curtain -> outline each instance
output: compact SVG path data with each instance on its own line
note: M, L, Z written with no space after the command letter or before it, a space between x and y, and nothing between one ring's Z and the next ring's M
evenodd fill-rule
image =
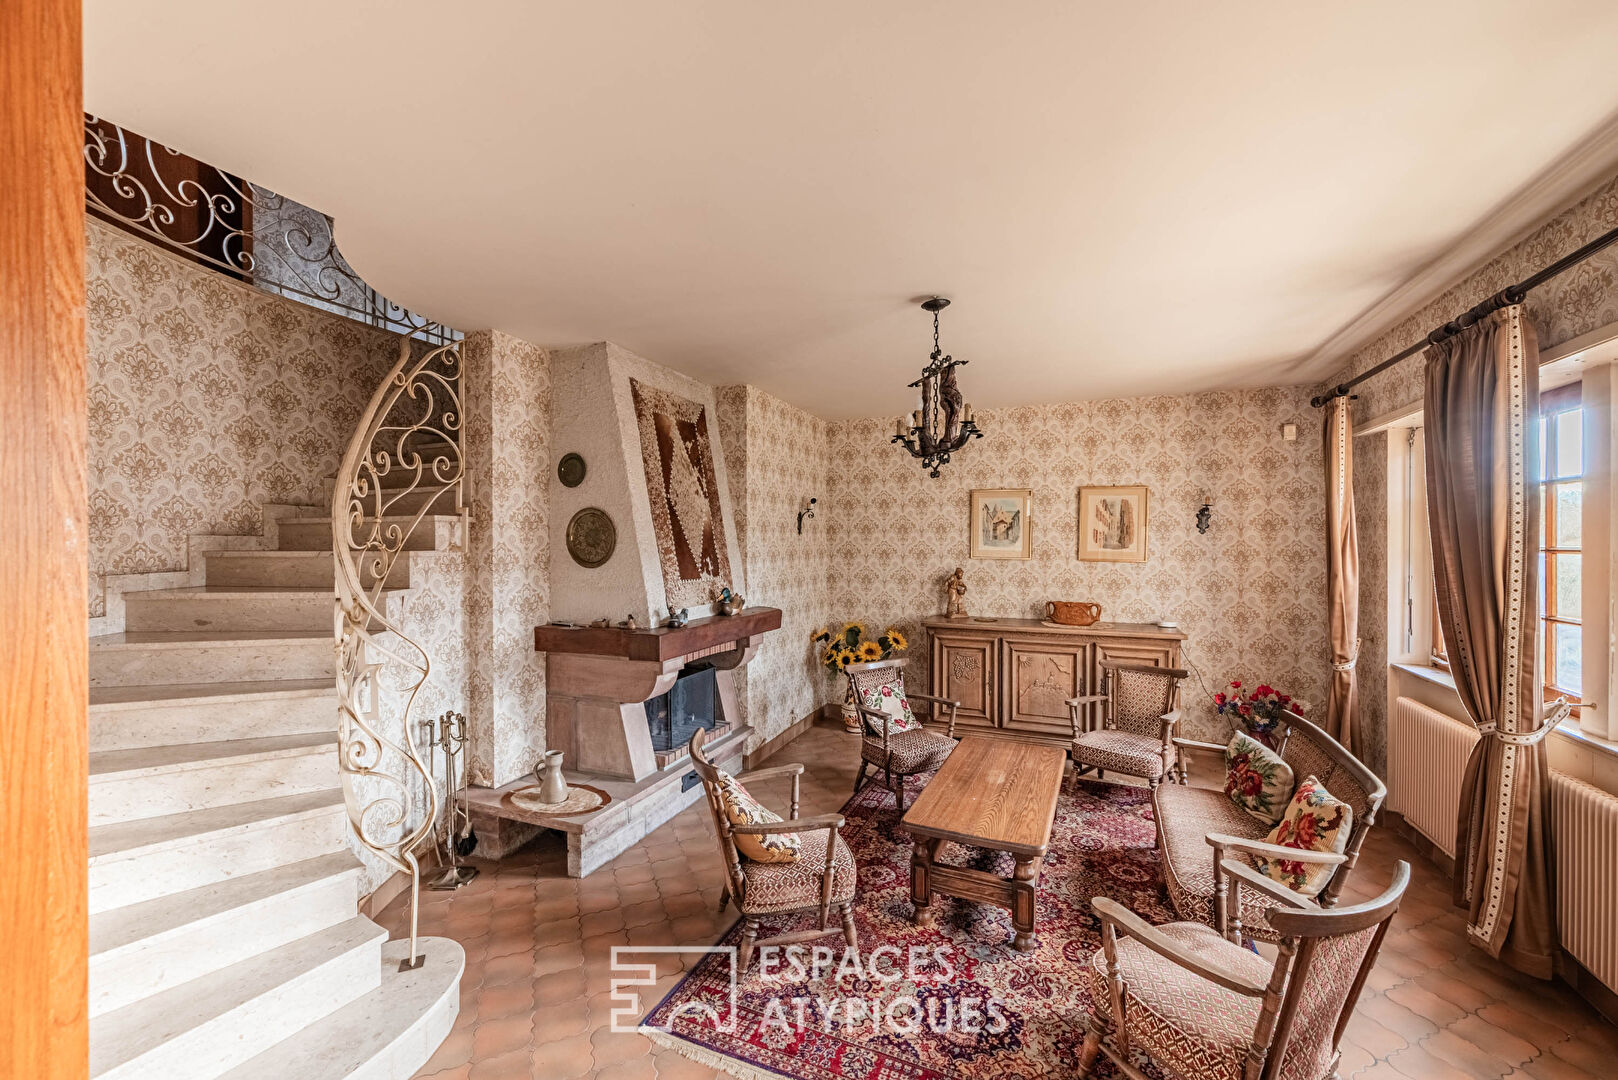
M1548 770L1537 671L1538 612L1539 448L1533 429L1538 413L1538 351L1534 332L1518 304L1493 313L1458 335L1427 349L1424 413L1429 514L1439 617L1457 690L1481 736L1467 764L1458 815L1455 900L1469 909L1469 936L1474 943L1526 974L1549 979L1557 944L1547 834Z
M1359 569L1353 488L1353 432L1349 397L1345 396L1334 399L1324 427L1328 496L1327 518L1329 630L1332 653L1332 673L1326 715L1325 730L1352 753L1356 743L1357 697L1355 668L1359 651L1358 620Z

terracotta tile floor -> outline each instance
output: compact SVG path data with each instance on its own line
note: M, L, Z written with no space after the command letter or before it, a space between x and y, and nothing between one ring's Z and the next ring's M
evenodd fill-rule
M459 1016L452 1033L420 1074L446 1080L530 1077L540 1080L598 1077L602 1080L679 1080L720 1075L634 1034L613 1034L609 1027L608 953L613 944L711 943L734 919L734 908L716 917L722 869L705 807L698 802L586 880L568 879L561 838L549 833L499 864L480 863L481 877L456 893L423 893L422 932L458 939L468 953ZM1412 863L1413 881L1343 1042L1342 1078L1403 1080L1593 1080L1618 1076L1618 1030L1564 985L1523 978L1466 944L1462 919L1449 900L1449 883L1403 839L1378 828L1368 840L1350 899L1378 893L1400 857ZM815 727L777 754L770 763L803 762L802 814L836 811L848 797L858 759L857 742L832 727ZM640 990L647 1008L677 982L683 969L675 959L661 965L657 988ZM766 803L785 809L785 783L758 785ZM397 936L403 924L403 902L394 902L379 918Z

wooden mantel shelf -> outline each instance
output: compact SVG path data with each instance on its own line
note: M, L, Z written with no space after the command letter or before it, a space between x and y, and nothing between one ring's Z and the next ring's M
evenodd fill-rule
M751 638L779 628L782 622L782 610L770 607L749 607L732 616L713 616L692 620L680 628L663 627L632 630L614 627L596 628L543 625L535 627L535 650L541 652L595 655L645 661L665 661L731 642Z

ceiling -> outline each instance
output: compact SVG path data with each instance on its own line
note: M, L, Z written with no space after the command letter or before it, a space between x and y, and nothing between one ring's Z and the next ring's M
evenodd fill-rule
M1210 4L903 0L551 2L86 0L86 109L331 213L348 259L385 295L460 328L494 327L544 345L607 339L713 384L749 382L825 417L892 415L911 407L910 382L931 348L929 319L913 302L933 292L954 298L942 325L944 350L969 361L960 383L976 407L1314 381L1335 369L1348 325L1453 247L1539 176L1536 199L1565 203L1590 184L1590 172L1542 177L1618 109L1618 5L1606 0Z

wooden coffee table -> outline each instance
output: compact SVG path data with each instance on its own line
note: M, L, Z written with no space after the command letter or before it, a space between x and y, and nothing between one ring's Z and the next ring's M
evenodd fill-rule
M1012 947L1022 952L1033 949L1037 882L1050 837L1057 799L1061 789L1066 753L1062 747L1013 740L968 736L962 739L904 817L902 823L914 839L911 888L916 924L927 928L935 924L930 902L935 893L1001 906L1010 910L1016 932ZM938 849L946 841L1011 853L1016 867L1010 880L983 871L934 862Z

